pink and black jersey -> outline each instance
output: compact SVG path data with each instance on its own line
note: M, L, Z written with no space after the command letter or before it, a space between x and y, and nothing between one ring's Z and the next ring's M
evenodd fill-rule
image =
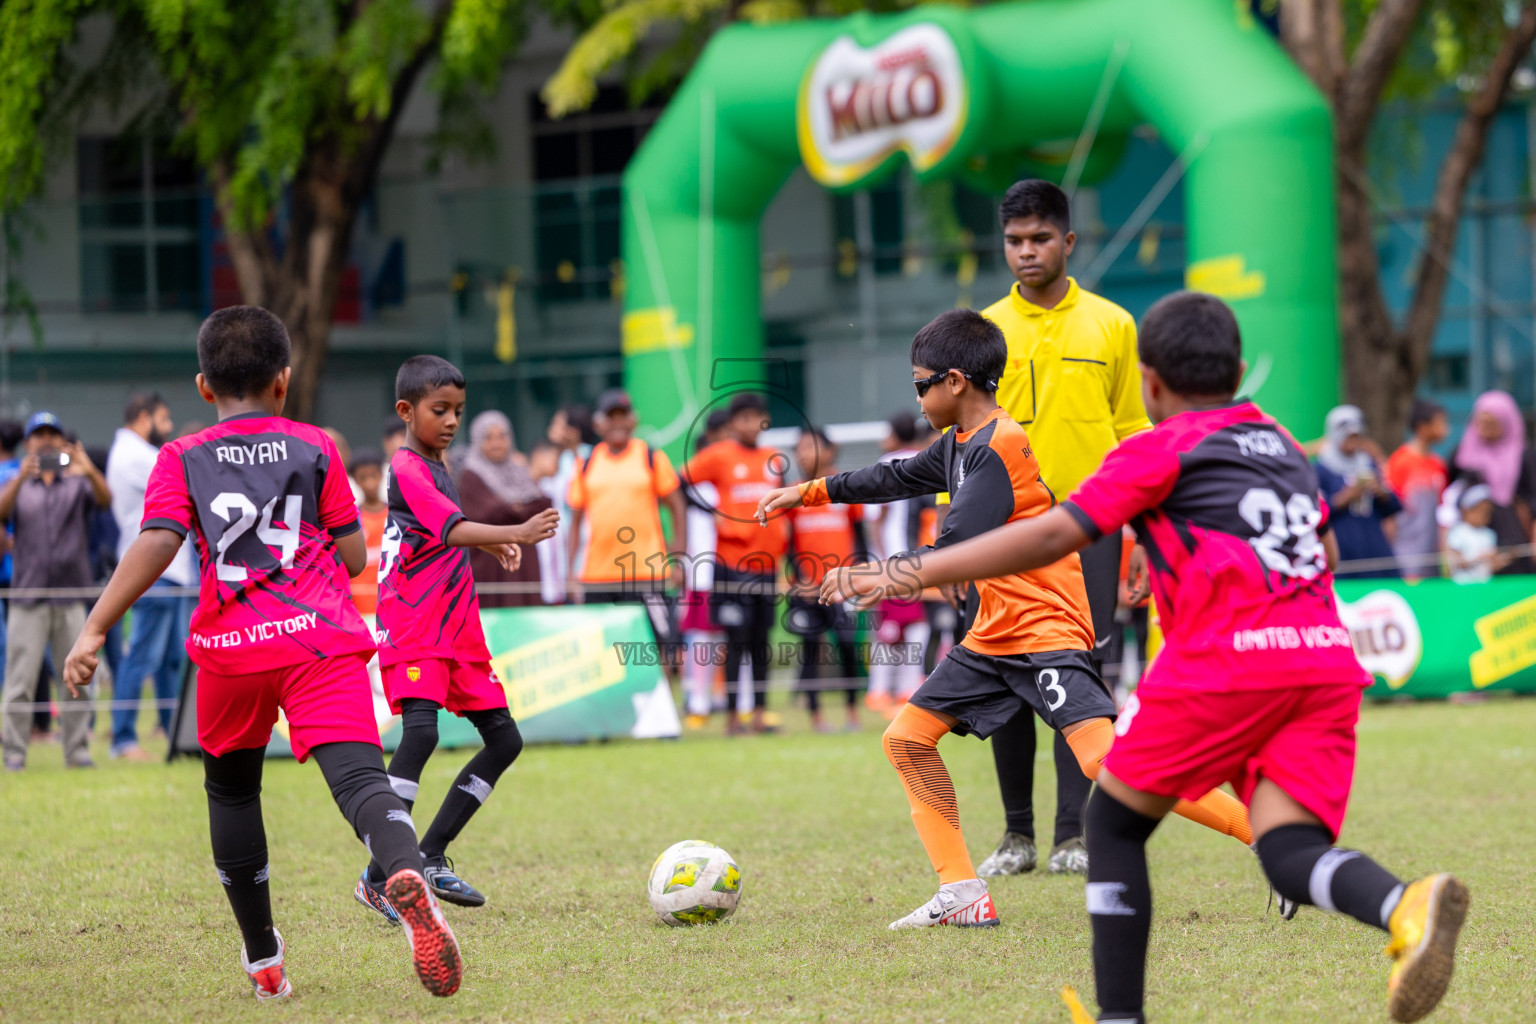
M448 659L471 663L489 661L467 549L446 545L447 533L464 518L456 488L444 463L429 460L403 446L391 459L388 501L389 515L381 553L377 618L381 664L385 666L420 659Z
M1368 681L1339 618L1321 536L1327 529L1327 503L1322 500L1314 471L1292 437L1253 403L1244 401L1214 409L1186 411L1122 442L1063 505L1094 539L1131 523L1149 555L1152 588L1167 644L1150 666L1145 685L1188 690L1235 690Z
M223 675L244 675L327 657L373 650L374 639L352 602L349 579L333 540L361 528L342 461L333 442L320 429L278 417L254 413L230 417L207 429L163 446L147 484L142 529L168 529L182 536L195 532L201 564L201 590L186 646L194 664Z

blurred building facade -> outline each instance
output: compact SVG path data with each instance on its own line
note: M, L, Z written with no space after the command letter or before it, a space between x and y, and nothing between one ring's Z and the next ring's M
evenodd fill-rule
M559 404L590 398L619 380L623 267L619 261L620 173L660 111L658 104L632 106L621 86L605 87L590 112L558 121L548 119L537 93L570 42L557 32L537 31L485 112L497 145L494 157L473 163L451 158L430 174L436 101L424 94L412 98L358 229L337 315L318 419L370 444L392 400L393 372L406 355L434 351L463 363L472 382L470 411L496 406L511 414L525 448ZM125 137L110 120L88 122L40 199L13 226L26 236L20 272L40 314L41 345L22 318L10 317L0 351L0 413L15 416L50 407L88 438L109 435L129 390L156 388L168 397L179 422L212 419L192 389L195 327L205 312L240 300L212 201L193 168L154 140ZM908 402L906 352L912 333L937 312L956 305L986 306L1011 287L995 216L995 198L947 184L919 186L905 173L872 191L833 197L799 171L787 184L762 220L762 289L769 355L785 360L791 395L814 423L882 419ZM1491 386L1509 389L1528 411L1536 404L1536 254L1532 233L1535 107L1524 94L1500 113L1472 188L1424 393L1445 403L1459 422L1476 393ZM1081 280L1137 314L1184 279L1183 198L1174 156L1152 132L1142 132L1110 177L1078 190L1074 214L1079 243L1070 269ZM1372 186L1379 199L1379 245L1388 300L1402 308L1418 257L1418 224L1458 112L1453 103L1391 109L1380 117ZM498 355L497 314L510 303L515 324L515 359ZM1160 182L1174 185L1160 202L1148 201Z

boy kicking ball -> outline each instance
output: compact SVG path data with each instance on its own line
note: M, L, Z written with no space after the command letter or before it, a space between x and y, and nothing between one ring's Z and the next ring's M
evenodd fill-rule
M446 849L490 795L501 775L522 751L522 738L508 710L506 693L490 664L467 547L480 547L496 555L510 571L520 563L520 544L533 544L554 535L559 513L549 508L520 525L488 525L465 520L444 456L463 419L467 381L456 367L439 357L423 355L406 360L396 376L397 413L407 426L406 441L390 460L389 517L381 553L377 621L382 674L391 709L402 717L402 736L388 767L389 782L408 808L415 804L422 772L437 744L437 714L444 708L471 721L485 743L459 773L421 842L422 869L431 892L444 901L471 908L485 904L485 896L457 876ZM353 889L357 900L396 924L396 908L380 889L387 872L376 857Z
M1395 1021L1419 1021L1440 1002L1452 977L1456 944L1470 901L1466 886L1443 873L1405 884L1361 852L1333 846L1343 822L1352 779L1361 691L1370 684L1336 612L1330 569L1337 556L1315 474L1292 438L1250 401L1233 400L1244 369L1238 325L1229 308L1212 296L1184 291L1159 301L1144 317L1139 338L1143 395L1155 429L1124 441L1061 507L924 558L919 566L844 569L827 577L822 597L829 601L1020 572L1054 563L1129 522L1146 548L1166 642L1115 726L1117 736L1084 814L1090 867L1087 889L1100 1022L1144 1023L1144 979L1152 907L1145 844L1175 802L1229 781L1248 806L1260 861L1276 892L1298 903L1346 914L1390 935L1389 1013Z
M985 883L976 876L961 829L951 778L935 747L946 732L987 736L1029 707L1063 734L1087 776L1094 777L1111 743L1116 707L1090 656L1094 635L1079 558L1071 552L1017 574L978 573L979 611L964 640L948 653L887 729L882 742L906 789L916 827L941 883L935 898L889 927L897 929L943 925L994 926L999 920ZM915 456L775 490L761 498L756 514L761 522L777 510L829 503L889 502L948 490L952 503L935 546L938 550L1014 521L1036 518L1055 506L1023 429L999 408L994 395L1006 362L1006 342L997 326L972 310L945 312L915 335L911 348L913 383L924 414L935 429L955 428ZM1230 795L1214 790L1177 803L1177 813L1248 843L1252 841L1244 810Z
M288 388L290 341L282 322L262 308L243 306L219 310L206 319L198 334L198 393L218 410L219 424L163 447L146 488L143 530L125 554L65 662L64 677L72 692L89 684L107 631L168 567L189 532L196 535L202 569L201 590L186 647L199 672L196 698L214 861L244 940L240 959L258 1000L282 998L293 992L284 967L285 945L271 918L268 855L260 799L265 750L280 707L288 721L295 758L315 757L341 811L384 868L380 888L402 918L418 977L432 995L449 996L458 989L463 971L458 946L426 882L410 814L385 775L367 668L375 640L351 601L350 578L364 569L367 553L341 457L325 432L281 417Z

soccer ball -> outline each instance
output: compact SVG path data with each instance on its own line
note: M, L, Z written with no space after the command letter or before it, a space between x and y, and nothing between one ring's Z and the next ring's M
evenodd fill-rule
M669 847L656 859L651 870L647 887L651 906L662 921L671 926L683 926L724 921L736 910L741 894L741 876L738 866L726 851L712 844L698 840L685 840Z

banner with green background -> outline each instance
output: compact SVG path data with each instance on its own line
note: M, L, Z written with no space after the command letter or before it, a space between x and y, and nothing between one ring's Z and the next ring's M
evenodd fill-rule
M672 694L656 658L623 656L620 651L647 651L655 639L642 605L598 605L488 609L480 613L493 666L507 692L509 709L526 743L578 742L614 738L672 738L682 732ZM445 710L439 716L439 747L449 748L480 744L480 736L468 721ZM375 674L375 705L384 749L393 751L401 735L398 720L390 715ZM267 750L268 757L291 757L284 721L280 721Z
M1480 584L1463 585L1441 578L1411 584L1395 580L1340 580L1336 584L1341 617L1351 632L1358 657L1377 679L1366 695L1370 698L1443 698L1459 693L1499 690L1536 693L1536 576L1501 576Z

